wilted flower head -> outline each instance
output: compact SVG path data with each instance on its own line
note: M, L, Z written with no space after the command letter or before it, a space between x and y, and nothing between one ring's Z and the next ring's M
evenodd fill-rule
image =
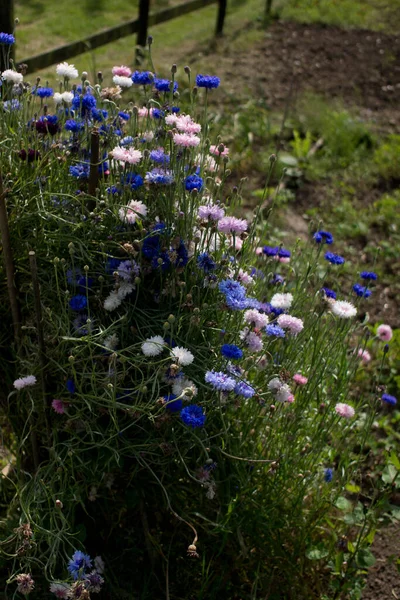
M56 598L63 599L68 599L70 590L71 589L69 584L65 583L61 583L53 582L50 586L50 593L51 591L54 595L55 593Z
M30 593L34 588L34 581L30 574L23 573L18 575L17 575L16 579L18 586L17 584L17 589L21 594L26 595L30 594Z

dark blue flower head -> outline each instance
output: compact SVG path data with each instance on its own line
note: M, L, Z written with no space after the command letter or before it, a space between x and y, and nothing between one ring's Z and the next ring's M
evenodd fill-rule
M11 46L12 45L15 43L15 39L14 35L6 33L1 32L0 35L0 44Z
M392 406L393 406L397 404L397 398L391 395L387 394L383 394L381 398L382 401Z
M279 252L280 248L278 247L264 246L263 248L263 252L266 256L273 257L277 256Z
M165 92L169 92L171 88L172 83L173 82L167 79L162 79L154 78L154 84L155 88L159 91ZM173 83L173 92L175 92L178 88L178 84L175 80Z
M321 230L321 231L316 232L313 236L313 238L318 244L325 243L329 245L333 243L334 240L332 235L330 232Z
M165 405L167 409L171 412L177 412L181 410L182 408L183 403L181 399L176 400L177 396L176 395L171 393L163 397L164 400L166 404Z
M268 336L271 336L284 338L285 336L285 332L282 328L277 325L273 324L268 324L266 327L266 332Z
M185 186L186 190L190 191L194 189L201 190L203 186L203 179L199 176L195 174L191 175L189 175L185 180Z
M209 89L216 88L218 88L220 84L220 78L214 76L198 74L196 77L196 83L197 87L201 87Z
M157 108L153 108L151 112L151 116L155 119L161 119L165 116L165 112L162 110Z
M337 297L337 293L332 290L326 287L322 287L321 290L325 295L328 298L336 299Z
M69 378L66 382L66 387L68 391L70 394L74 394L76 390L76 387L73 379Z
M92 113L92 109L95 109L97 102L95 96L87 92L83 95L79 94L75 94L72 103L72 108L76 110L80 110L81 117L90 117Z
M91 115L90 115L93 120L97 122L101 122L106 120L108 116L108 111L103 109L98 109L94 107L91 107ZM104 130L103 127L102 130Z
M73 555L71 560L69 562L67 567L69 572L72 576L74 580L76 580L85 574L85 570L92 567L92 562L89 555L85 554L80 551L76 551Z
M275 273L270 281L270 283L274 285L284 283L284 277L279 274Z
M216 268L216 264L214 260L212 259L208 253L205 252L198 255L197 260L198 267L204 270L205 274L210 272Z
M203 411L202 407L194 404L186 407L181 410L180 415L183 422L190 427L195 428L203 427L206 419L206 417Z
M170 158L169 154L165 154L164 150L163 148L159 148L150 152L150 160L160 164L165 164L163 165L169 164L170 160Z
M139 85L148 85L152 84L154 79L154 75L149 71L135 71L132 75L131 77L134 84Z
M129 115L131 114L121 111L118 113L118 117L124 121L126 121L130 120L131 116Z
M54 92L53 88L38 86L40 87L34 87L32 91L32 94L37 96L41 98L44 98L53 96Z
M243 351L237 346L233 344L224 344L221 348L221 354L228 359L237 360L241 359L243 356Z
M74 296L70 299L70 300L69 304L71 309L75 311L77 311L84 310L87 306L87 297L83 295L79 294Z
M324 481L328 483L329 483L332 481L333 477L333 469L331 468L326 468L324 472Z
M342 256L330 252L326 252L324 256L325 259L331 263L336 265L340 265L344 264L345 260Z
M88 179L90 171L90 164L86 162L82 162L75 165L70 166L69 169L69 174L74 177L81 180L84 179Z
M291 251L282 247L283 248L279 248L278 255L279 258L290 258L291 256Z
M56 115L47 115L45 116L41 116L35 123L35 127L38 133L44 135L48 133L51 135L55 135L59 131L59 127L58 118Z
M366 298L370 297L372 292L369 289L362 285L357 283L353 285L353 290L356 294L357 296Z
M140 174L132 173L128 173L125 177L124 182L126 185L130 185L131 189L134 190L142 186L143 184L143 179Z
M174 179L173 172L159 168L155 168L150 171L146 173L145 180L152 184L165 185L169 185L173 183Z
M367 271L364 271L360 273L360 277L363 279L368 280L372 280L376 281L377 279L378 278L376 273Z
M76 133L84 129L84 124L85 123L76 121L73 119L68 119L65 123L64 128L68 131L72 131L70 132Z

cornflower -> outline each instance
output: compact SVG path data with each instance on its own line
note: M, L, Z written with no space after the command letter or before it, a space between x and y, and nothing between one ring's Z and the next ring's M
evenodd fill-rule
M357 310L354 305L347 301L335 300L331 307L332 313L341 318L349 318L353 317L357 314Z
M288 329L290 333L294 336L296 336L303 330L304 326L303 322L301 319L294 317L290 315L283 314L279 315L277 321L279 326L284 329Z
M72 65L68 64L67 62L63 62L63 63L58 64L56 68L56 72L60 77L64 77L66 80L78 78L79 74L77 69Z
M160 336L152 336L154 337L147 338L145 342L141 346L142 351L145 356L156 356L162 353L166 345L165 340Z
M32 386L36 384L37 380L35 376L31 375L25 377L17 379L14 381L13 385L15 389L20 390L26 387Z
M345 403L337 403L335 407L335 410L337 414L345 418L351 418L355 415L355 411L353 407Z
M228 234L240 234L246 231L248 226L248 222L244 219L239 219L232 216L228 216L220 219L217 224L218 230L223 233Z
M134 164L138 164L142 157L142 153L138 150L131 148L130 149L117 146L110 153L112 157L116 160L120 161L122 163Z
M121 207L119 210L119 216L121 220L130 224L135 224L138 218L147 217L147 206L141 201L133 200L125 207Z
M392 329L389 325L385 324L381 324L377 329L377 336L383 341L389 341L393 338L393 333Z
M173 135L173 142L178 146L187 148L196 147L200 144L200 138L195 135L183 133L177 133Z
M190 365L193 361L194 360L194 356L188 349L181 347L177 346L171 350L171 357L175 359L178 363L178 364L182 366L186 366Z
M330 252L326 252L324 256L325 259L332 264L339 265L340 265L344 264L345 260L344 258L339 255Z
M234 379L225 373L221 372L211 371L207 371L205 375L205 382L210 384L215 389L226 392L232 391L235 388L236 382Z
M131 77L131 71L129 67L127 66L122 65L120 66L114 66L112 69L112 74L114 75L126 77Z
M121 88L130 88L133 84L132 79L128 76L114 75L113 78L113 83Z
M285 310L290 308L293 301L293 295L289 293L277 293L279 294L274 294L274 295L271 300L270 303L273 308L276 308Z

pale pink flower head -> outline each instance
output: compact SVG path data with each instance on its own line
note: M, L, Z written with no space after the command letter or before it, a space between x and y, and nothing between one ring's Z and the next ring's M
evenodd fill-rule
M131 69L127 66L122 65L120 66L114 66L112 69L112 74L114 75L126 77L130 77L132 73L131 74Z
M131 148L124 148L117 145L109 154L116 160L120 161L122 163L137 164L141 161L142 155L141 151Z
M377 335L381 340L386 342L391 340L393 336L393 332L391 327L389 325L385 324L381 324L377 329Z
M174 126L176 123L178 119L178 116L175 114L170 114L165 117L165 122L167 125Z
M243 240L239 237L235 237L234 239L232 238L229 239L229 244L231 248L233 248L238 251L242 251L241 250L243 246Z
M248 226L248 222L244 219L239 219L235 217L231 216L227 216L220 219L217 225L219 231L226 234L240 234L246 231Z
M257 247L255 251L256 255L258 256L262 256L263 254L263 247Z
M361 357L362 362L366 364L370 362L371 361L371 357L370 353L366 350L359 348L357 354L360 359Z
M257 328L260 329L264 327L268 324L269 320L267 315L258 311L257 309L250 309L245 311L244 315L244 319L247 323L252 324Z
M285 314L280 314L277 319L278 325L284 329L288 329L291 335L296 336L303 330L304 326L303 322L301 319Z
M354 417L355 413L355 409L351 406L345 403L340 403L336 404L335 409L336 413L342 417L346 418L350 418Z
M177 146L182 147L188 148L195 147L199 146L200 142L200 138L195 135L184 133L177 133L173 135L173 141Z
M177 117L175 124L176 128L182 133L191 134L199 134L201 131L201 125L193 121L189 115L182 115Z
M336 300L332 305L331 308L332 313L341 318L352 318L357 314L357 310L353 304L347 301Z
M149 111L146 107L142 107L138 109L138 116L141 117L148 117L149 115Z
M56 597L57 598L62 599L66 599L70 598L69 593L71 589L69 584L65 583L59 583L53 582L50 586L50 592L52 592Z
M254 278L248 273L241 268L238 273L237 276L237 280L244 285L249 286L254 284Z
M273 295L270 302L273 308L284 309L284 310L289 309L293 301L293 295L289 293L278 293Z
M66 405L64 401L60 399L53 399L52 403L52 407L54 411L58 414L63 414L65 413Z
M295 399L294 395L293 394L289 394L286 398L286 402L291 403L293 403Z
M119 216L121 220L130 224L135 224L138 218L147 217L147 206L141 201L131 200L126 207L121 207L119 210Z
M34 581L31 575L26 573L22 573L18 575L17 575L16 579L18 592L19 592L24 595L29 595L30 593L34 588Z
M286 264L290 263L290 257L278 257L280 263Z
M32 386L36 384L37 380L35 376L31 375L21 378L15 380L13 384L15 389L20 390L26 387Z
M210 154L217 156L227 157L229 154L229 150L227 147L222 144L218 145L211 145L209 149Z
M302 386L307 384L308 380L308 378L299 373L296 373L293 377L294 382L298 385L300 385Z
M255 352L259 352L263 349L263 345L262 340L259 334L251 330L246 326L239 334L240 338L248 347L250 351Z

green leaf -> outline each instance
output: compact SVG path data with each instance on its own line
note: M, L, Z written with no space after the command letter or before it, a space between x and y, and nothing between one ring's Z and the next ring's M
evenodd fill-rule
M384 469L382 475L382 479L385 483L389 484L393 484L392 483L395 478L397 474L397 470L393 464L388 464Z
M350 493L355 494L359 493L361 490L360 486L354 484L348 483L346 486L346 490Z
M337 500L335 504L336 508L345 512L348 512L352 510L353 506L351 502L341 495Z
M400 470L400 461L398 457L396 455L394 451L392 451L390 455L389 459L392 464L398 470Z
M376 560L373 554L370 550L369 548L361 548L357 554L356 560L358 565L362 568L368 568L374 565L376 561Z
M323 543L321 543L316 546L311 548L306 551L306 555L308 559L313 560L319 560L329 555L329 549L325 547Z

